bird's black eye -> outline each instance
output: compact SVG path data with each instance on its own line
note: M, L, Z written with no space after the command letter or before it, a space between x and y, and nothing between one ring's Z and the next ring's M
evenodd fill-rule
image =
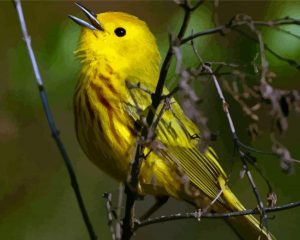
M119 27L117 28L116 28L114 32L115 32L115 33L118 37L122 37L126 35L126 30L124 28L120 27Z

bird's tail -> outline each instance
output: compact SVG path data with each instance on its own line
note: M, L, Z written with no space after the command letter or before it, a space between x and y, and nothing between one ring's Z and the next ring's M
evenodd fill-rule
M264 228L261 228L259 222L254 216L250 215L246 215L242 216L232 217L228 218L228 222L240 238L246 240L276 240L276 238ZM222 197L226 203L228 209L232 211L241 211L245 210L245 208L227 186L224 186L223 190L224 189Z

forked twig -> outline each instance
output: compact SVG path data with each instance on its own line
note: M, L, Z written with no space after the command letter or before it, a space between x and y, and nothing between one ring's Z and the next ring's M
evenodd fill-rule
M107 216L108 224L111 234L111 236L112 240L117 240L116 233L113 223L113 219L114 219L113 215L112 204L112 194L110 193L104 193L103 198L106 199L106 206Z

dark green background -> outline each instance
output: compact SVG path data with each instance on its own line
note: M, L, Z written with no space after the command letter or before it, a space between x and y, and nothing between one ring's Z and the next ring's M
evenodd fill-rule
M32 70L21 34L16 13L11 2L1 0L0 5L0 157L0 239L19 240L46 239L89 239L86 231L62 160L54 143L51 138L41 105ZM109 233L102 194L108 191L113 193L113 198L117 198L117 184L89 162L80 149L73 130L72 95L80 66L73 54L79 35L79 27L67 18L68 14L82 16L72 2L46 1L25 2L23 6L28 28L55 119L61 132L61 136L73 161L88 210L97 233L101 239L109 239ZM125 11L136 15L147 22L156 36L163 56L168 42L167 31L175 32L182 17L182 12L172 1L97 1L84 4L95 12L114 11ZM134 239L237 239L222 220L202 220L198 222L194 220L183 220L147 227L138 231ZM196 42L200 52L206 61L225 61L238 63L250 61L255 55L258 49L256 45L235 34L230 34L225 38L220 36L204 37ZM225 23L236 13L246 13L258 20L264 20L288 16L300 18L300 1L245 1L225 2L221 1L219 11L220 22ZM214 90L210 84L204 84L199 87L205 94L204 108L212 130L219 132L220 138L214 144L221 157L223 166L228 170L231 161L232 145L229 129ZM265 156L258 156L259 164L273 185L278 197L279 204L300 200L299 169L296 165L294 175L288 176L280 171L278 159ZM300 239L300 209L292 209L274 214L275 219L270 221L270 230L280 239ZM270 119L269 114L262 114L260 124L262 133L256 142L251 142L246 133L248 121L238 106L227 96L231 105L232 114L240 136L243 141L263 149L270 150L270 142L268 134ZM264 40L273 48L283 55L300 61L300 40L272 30L263 31ZM300 89L300 73L294 68L267 55L271 64L271 68L278 76L273 84L279 87ZM256 203L246 179L239 180L240 163L235 165L230 184L246 207L255 207ZM295 159L300 158L299 116L292 113L290 117L290 129L280 139L290 150ZM195 32L214 26L211 20L212 2L207 2L194 15L191 25ZM158 214L193 210L189 205L171 200ZM185 65L196 65L191 50L185 49ZM149 196L145 201L138 203L140 209L149 205L152 200ZM284 28L300 35L300 27L290 26ZM266 189L262 181L256 180L264 197Z

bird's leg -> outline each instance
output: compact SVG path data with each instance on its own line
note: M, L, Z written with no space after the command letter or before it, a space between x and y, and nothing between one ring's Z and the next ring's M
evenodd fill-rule
M140 218L140 220L144 220L148 218L161 207L168 201L169 197L167 196L162 196L158 197L154 197L156 198L156 201L153 206L149 207L151 208L147 210Z

